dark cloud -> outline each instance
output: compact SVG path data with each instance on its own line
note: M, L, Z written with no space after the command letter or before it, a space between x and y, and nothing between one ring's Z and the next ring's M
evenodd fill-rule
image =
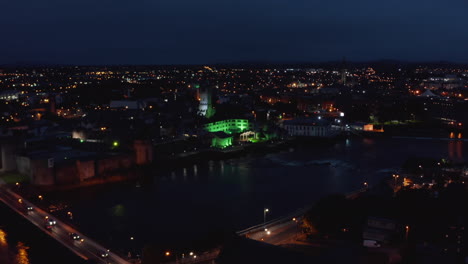
M163 1L135 0L90 0L46 1L21 0L5 2L0 10L0 23L3 35L0 42L0 57L3 63L27 62L93 64L121 63L150 64L208 63L246 61L297 61L336 60L344 56L353 60L393 59L410 60L449 60L468 63L468 53L464 52L468 44L468 35L464 33L468 25L465 13L468 7L468 2L460 0L439 1L405 0L382 1L358 0L354 1L334 0L329 1L269 0L199 0L167 0Z

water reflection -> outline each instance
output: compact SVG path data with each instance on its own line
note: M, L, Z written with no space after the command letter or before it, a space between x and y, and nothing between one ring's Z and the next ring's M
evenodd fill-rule
M117 216L119 216L120 217L125 215L125 209L124 205L120 204L117 205L112 208L112 215Z
M374 144L374 140L370 138L364 138L363 141L364 144L367 145L373 145Z
M12 263L7 242L6 237L6 233L2 230L0 228L0 263L6 263L4 264Z
M22 242L18 242L17 246L17 250L18 252L16 258L16 264L30 264L30 263L27 251L30 248L26 246Z
M463 141L457 141L457 145L456 143L457 149L457 158L460 160L464 159L463 158Z
M5 247L8 245L7 242L6 238L6 234L1 228L0 230L0 246Z
M449 137L451 139L456 139L454 138L462 139L463 137L461 132L460 132L456 134L454 132L450 132Z
M449 159L457 161L462 161L463 159L463 141L450 141L448 144L448 153Z
M213 172L214 161L212 160L210 160L208 164L209 166L209 171L210 173Z

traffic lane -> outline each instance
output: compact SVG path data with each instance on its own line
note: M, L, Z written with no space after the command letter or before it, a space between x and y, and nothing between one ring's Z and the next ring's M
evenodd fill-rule
M273 235L278 232L282 230L281 229L287 228L291 226L297 226L297 222L293 220L292 220L273 226L269 227L265 230L260 231L249 235L248 237L255 240L260 240L260 239L265 237L268 233L268 231L270 232L270 236Z
M31 211L27 211L26 206L34 206L34 205L23 199L15 193L8 190L6 192L2 192L1 196L20 212L24 217L33 222L42 229L45 227L47 218L56 220L57 224L53 226L51 231L44 230L63 244L75 248L74 252L79 250L82 255L86 255L98 262L108 263L110 259L113 263L118 263L127 264L128 262L115 254L109 252L109 256L107 258L103 258L100 254L108 250L99 245L87 237L81 234L75 229L57 220L51 215L41 209L36 207ZM76 233L85 240L79 243L70 238L70 233ZM22 199L20 203L18 199Z
M0 195L2 201L19 214L35 225L40 229L46 233L49 233L49 231L45 229L44 224L42 217L41 213L36 214L39 215L39 218L33 219L27 215L26 215L24 211L22 211L22 205L15 199L17 198L11 198L10 196L6 195ZM52 237L55 238L58 242L67 247L73 252L82 258L86 260L88 259L88 257L82 254L65 243L61 240L59 240L51 234L48 234Z
M52 219L52 216L46 213L42 209L36 208L32 211L23 212L24 207L31 205L31 204L22 200L20 203L16 196L14 198L7 194L2 195L6 203L7 202L15 208L21 214L31 222L42 229L45 229L46 221L47 220L46 216L50 219ZM51 230L45 230L45 232L64 245L75 248L74 251L82 251L78 253L83 258L87 259L90 257L94 258L98 258L97 253L91 252L96 250L77 247L76 243L73 242L69 236L70 231L75 231L77 230L70 229L65 225L58 224L60 225L54 225Z
M265 238L264 239L263 241L270 244L277 245L292 243L296 240L297 235L299 231L299 228L296 223L296 225L292 225L286 226L283 228L277 230L272 234L271 234Z
M299 227L296 221L291 220L291 221L278 225L268 228L267 231L261 231L249 236L249 238L255 240L260 241L271 244L277 245L294 242L299 231Z

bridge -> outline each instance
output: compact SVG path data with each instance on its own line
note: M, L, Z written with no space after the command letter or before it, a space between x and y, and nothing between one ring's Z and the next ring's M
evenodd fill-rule
M8 188L0 179L0 200L13 210L35 225L44 232L66 247L78 256L86 260L94 261L94 263L105 264L113 263L116 264L133 264L131 262L110 251L106 248L69 225L59 220L55 219L52 215L36 206ZM285 244L290 241L294 240L299 231L299 224L304 214L312 207L304 207L284 216L236 232L237 235L275 245ZM174 261L166 264L212 264L218 256L220 252L219 248L201 254L178 258ZM347 194L346 197L353 200L370 187L366 187ZM49 230L46 226L46 219L53 219L57 222ZM74 233L78 235L80 239L75 239L69 235Z
M297 239L297 236L300 232L300 223L302 220L304 214L314 206L310 206L308 207L301 208L291 213L286 215L236 232L237 236L243 236L247 238L274 245L278 245L294 243ZM197 255L196 258L191 257L179 258L174 261L165 263L166 264L213 264L221 250L219 249L216 249ZM348 199L355 199L368 190L369 186L367 184L366 187L350 192L345 195Z
M130 264L132 263L119 256L115 253L110 251L106 248L69 225L57 219L45 211L36 206L8 188L5 184L0 183L0 200L14 211L29 221L51 237L80 257L93 263L106 264L110 263L121 264ZM56 225L51 225L51 229L46 227L46 220L51 219L56 221ZM75 233L75 239L70 234Z

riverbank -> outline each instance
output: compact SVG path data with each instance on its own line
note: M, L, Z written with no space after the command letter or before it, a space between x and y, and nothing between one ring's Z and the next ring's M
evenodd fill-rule
M164 155L160 156L155 152L155 159L152 164L141 166L135 166L131 168L113 171L99 177L95 177L79 182L63 185L53 185L47 186L31 185L27 183L27 177L9 173L5 178L8 179L7 183L12 187L16 182L20 182L25 190L30 190L30 193L39 193L57 191L64 191L89 187L97 185L102 185L128 181L147 181L148 175L152 175L161 170L170 170L203 162L239 158L249 155L264 155L297 147L301 147L308 146L312 147L323 146L334 144L339 141L344 140L344 137L327 138L311 137L297 137L285 140L253 143L247 143L223 149L210 148L170 155Z
M190 165L211 160L221 160L241 157L250 154L261 154L270 153L287 149L295 144L290 140L284 140L284 141L253 143L235 146L223 149L216 149L212 148L169 156L160 157L156 157L153 167L160 169L170 169L178 167Z

